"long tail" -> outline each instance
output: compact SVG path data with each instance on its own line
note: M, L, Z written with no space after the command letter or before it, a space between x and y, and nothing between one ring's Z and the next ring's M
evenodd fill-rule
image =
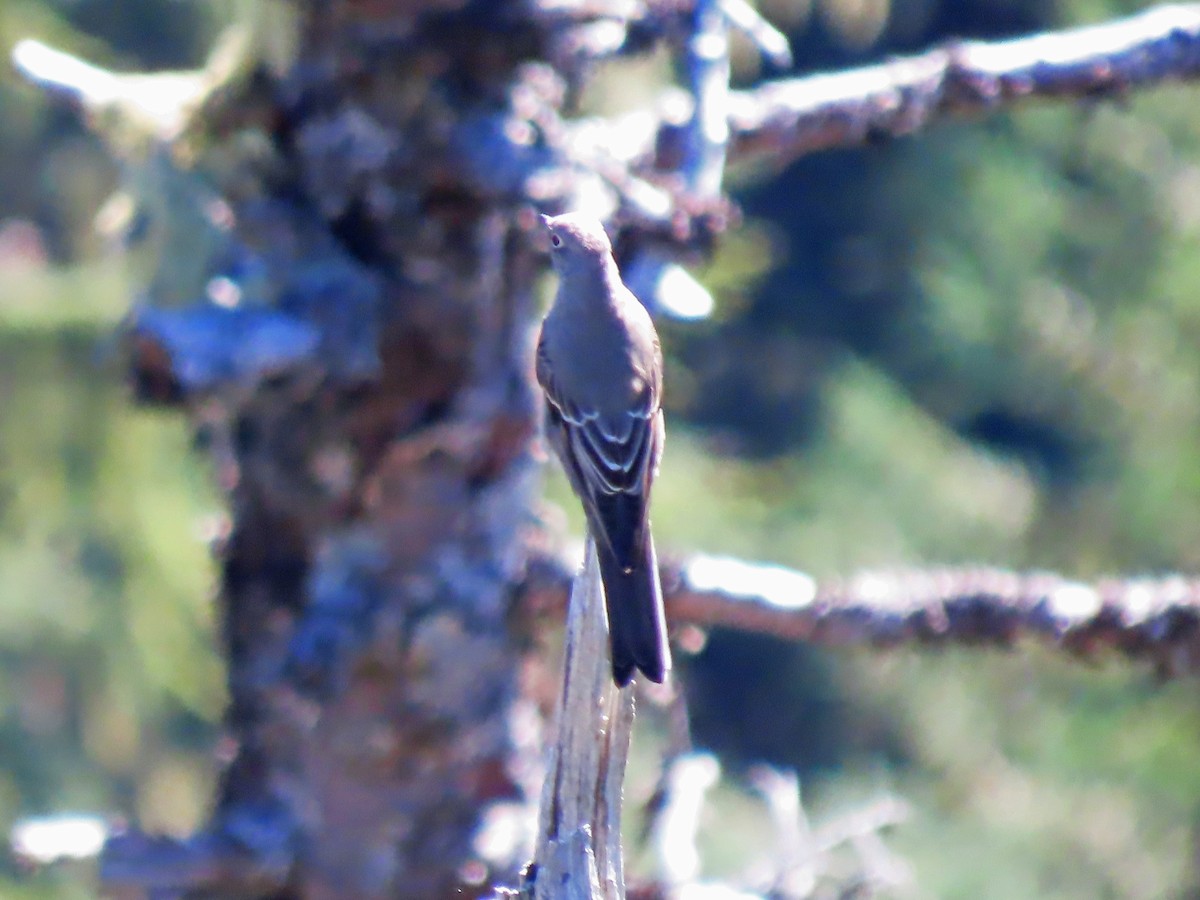
M623 687L630 681L636 667L655 683L661 683L671 666L662 596L656 557L650 527L642 528L643 538L633 566L628 572L621 566L613 552L603 540L595 541L606 601L614 679L617 685Z

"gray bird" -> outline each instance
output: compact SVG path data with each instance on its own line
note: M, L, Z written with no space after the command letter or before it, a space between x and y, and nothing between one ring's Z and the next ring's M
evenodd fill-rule
M661 459L665 436L661 402L663 364L659 341L649 314L623 283L601 222L577 213L542 218L550 232L551 258L560 279L555 301L544 320L537 348L536 374L547 399L547 435L582 505L597 554L606 602L614 681L623 687L637 669L659 684L671 666L660 583L648 515L651 487Z

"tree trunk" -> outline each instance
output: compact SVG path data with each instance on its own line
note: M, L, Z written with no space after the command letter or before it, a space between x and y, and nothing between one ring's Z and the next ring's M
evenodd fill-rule
M273 71L265 65L213 92L179 147L199 148L195 168L179 174L173 160L161 164L185 187L157 223L160 263L148 301L132 324L136 380L144 397L185 403L228 495L231 523L220 553L224 647L229 661L228 757L209 830L171 851L134 835L111 841L104 859L105 882L121 891L324 898L433 897L482 890L497 877L516 880L515 863L529 854L541 743L517 682L527 635L511 616L536 494L529 342L539 264L526 233L537 223L491 140L511 119L510 93L533 35L514 2L467 14L457 2L310 2L263 12L256 40L294 53ZM201 300L168 310L168 298Z

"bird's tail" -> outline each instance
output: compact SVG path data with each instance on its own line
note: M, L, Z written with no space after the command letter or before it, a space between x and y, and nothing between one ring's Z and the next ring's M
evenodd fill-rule
M634 565L626 572L610 547L602 540L596 542L599 565L606 601L614 682L622 687L630 681L636 667L652 681L660 684L671 667L671 662L657 561L649 524L642 531L641 546L634 559Z

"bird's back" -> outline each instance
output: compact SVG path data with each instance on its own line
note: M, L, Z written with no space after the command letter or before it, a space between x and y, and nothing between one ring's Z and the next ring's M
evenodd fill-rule
M560 296L569 285L562 285L559 298L546 317L542 332L543 351L552 360L571 355L570 366L555 366L562 393L601 413L627 413L633 405L642 405L650 394L656 404L660 391L658 376L661 355L652 322L641 303L623 286L613 293L614 302L597 301L586 305L584 309L572 309L573 298ZM569 327L579 329L579 318L588 318L586 346L582 346L568 332Z

